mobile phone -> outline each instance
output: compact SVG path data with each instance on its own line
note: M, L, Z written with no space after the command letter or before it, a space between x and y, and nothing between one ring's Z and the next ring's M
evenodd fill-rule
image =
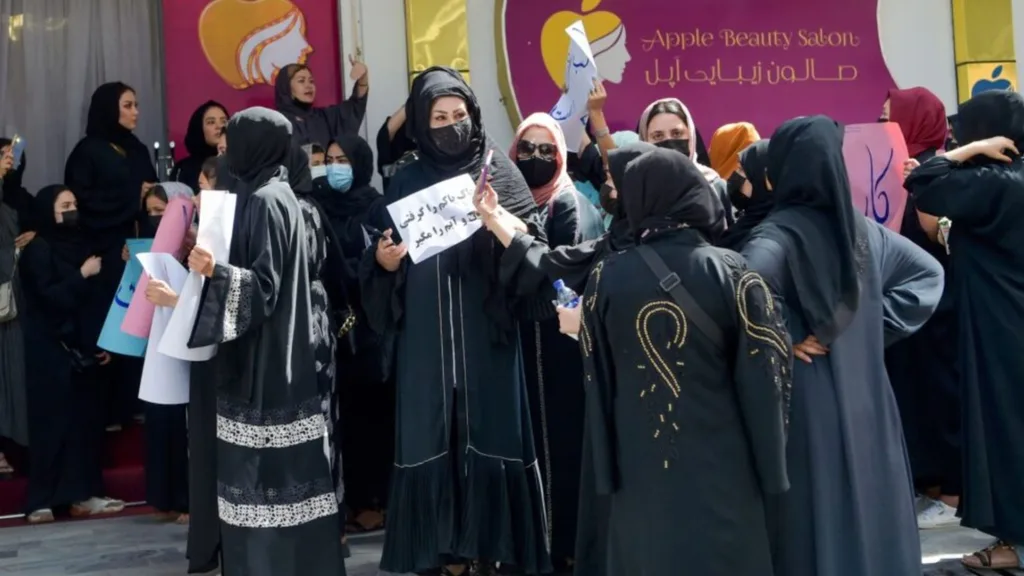
M487 152L482 168L480 176L475 194L476 197L480 197L482 194L489 177L489 169L493 160L494 150L492 149Z
M24 138L16 134L12 139L12 154L14 162L14 169L16 170L20 167L25 147L25 143Z

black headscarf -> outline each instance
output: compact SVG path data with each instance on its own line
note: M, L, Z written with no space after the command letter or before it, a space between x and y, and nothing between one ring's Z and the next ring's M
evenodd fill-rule
M642 155L627 164L624 183L627 191L621 198L636 243L640 243L644 234L650 231L662 230L684 226L695 229L709 239L720 229L720 213L713 201L713 192L702 173L692 161L684 155L672 150L658 148Z
M1014 91L997 90L985 92L973 97L960 106L958 114L953 126L954 136L961 146L977 141L1000 136L1005 137L1013 141L1018 150L1024 149L1024 96Z
M617 213L611 215L612 220L607 233L607 238L611 249L616 251L625 249L633 246L634 240L630 225L625 213L624 194L626 190L625 175L627 165L644 154L658 149L655 145L645 142L635 142L622 147L615 148L608 152L608 167L612 182L618 194Z
M89 246L80 227L57 226L54 213L56 200L60 193L69 189L66 185L54 184L42 188L33 199L33 219L37 226L38 237L43 238L56 258L77 268L81 266L90 255Z
M99 86L93 93L89 107L86 131L87 136L106 140L126 150L140 146L145 150L145 147L130 130L120 124L120 98L125 92L134 91L131 87L121 82L111 82Z
M532 234L544 240L543 226L539 223L540 214L530 190L518 169L493 141L489 139L483 126L480 108L475 95L458 71L445 67L432 67L419 74L413 83L406 107L406 131L417 145L422 169L439 181L467 173L477 179L488 149L495 151L489 173L491 186L497 194L499 203L504 209L530 224ZM458 252L458 266L462 269L476 268L483 271L486 284L485 306L493 324L492 337L497 341L506 341L514 336L515 323L510 314L504 286L499 280L498 275L500 253L492 234L479 233L453 249ZM444 96L453 96L464 100L472 126L471 144L463 153L456 155L443 153L431 137L430 114L434 101ZM416 191L411 189L399 193L412 193ZM399 199L388 197L389 202Z
M382 198L381 194L371 186L374 168L373 152L368 143L359 135L343 135L334 142L340 146L351 165L353 173L353 180L350 189L344 192L332 189L328 185L315 186L313 194L333 223L338 223L349 218L362 217L374 202Z
M861 276L867 264L868 250L866 220L853 207L849 180L843 156L843 128L831 118L819 115L791 120L780 126L770 138L767 171L775 206L759 229L777 237L787 250L787 260L798 294L799 305L811 331L824 345L833 342L850 323L859 306Z
M262 107L251 107L236 114L231 118L226 128L229 146L224 156L227 170L235 181L231 189L238 197L236 205L236 230L240 220L237 215L242 214L247 203L252 194L270 181L282 176L283 168L289 160L289 155L292 148L291 137L292 127L290 122L279 112Z
M185 138L185 146L190 156L202 160L217 155L217 149L216 145L211 145L207 143L204 131L204 116L209 109L215 107L220 109L227 115L227 109L217 101L209 100L196 109L190 117Z
M288 178L289 184L294 193L299 196L307 196L312 194L313 190L313 180L309 164L309 155L298 144L293 144L290 148L285 166L288 172Z
M730 226L723 236L719 244L730 249L738 250L747 239L753 229L765 219L774 206L774 199L767 188L765 180L767 171L769 140L763 139L750 145L739 153L739 161L747 180L751 183L752 193L748 204L734 224Z

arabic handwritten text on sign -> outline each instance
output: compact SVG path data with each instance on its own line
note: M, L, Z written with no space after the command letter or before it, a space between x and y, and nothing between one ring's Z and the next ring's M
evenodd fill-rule
M594 80L598 75L598 71L582 20L575 22L564 31L571 38L565 73L565 91L551 112L551 116L560 123L566 139L567 148L571 151L577 151L582 140L587 119L587 104Z
M388 205L388 211L408 249L409 257L417 264L460 243L479 230L482 224L473 204L473 198L476 186L470 176L463 174L432 186Z
M907 193L903 186L903 164L910 157L900 127L894 123L886 123L854 124L845 126L843 153L850 181L854 205L864 216L899 233L907 203Z

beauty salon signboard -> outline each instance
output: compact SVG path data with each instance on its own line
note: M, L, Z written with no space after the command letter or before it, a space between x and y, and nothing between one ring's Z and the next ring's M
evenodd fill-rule
M676 97L688 105L706 140L721 124L750 120L766 136L784 120L798 116L824 113L844 123L866 122L877 118L887 90L895 86L882 55L878 33L876 0L496 0L499 77L509 112L516 124L531 112L549 110L561 93L570 39L564 30L579 19L583 22L599 71L609 95L606 114L613 130L633 129L647 104L663 97Z
M306 63L314 73L317 87L316 105L325 106L337 103L341 92L342 67L339 59L338 2L333 0L163 0L163 25L165 72L165 102L168 112L169 138L175 142L178 158L185 155L184 140L189 118L196 108L210 99L221 102L231 114L252 106L274 107L274 83L279 70L291 63Z

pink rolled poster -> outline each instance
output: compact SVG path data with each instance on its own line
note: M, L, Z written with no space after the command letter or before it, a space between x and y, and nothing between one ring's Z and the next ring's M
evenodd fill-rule
M903 164L909 157L908 150L899 125L891 122L847 125L845 129L843 153L850 181L854 207L865 216L898 233L900 229L907 202L907 193L903 186Z
M170 199L153 241L151 252L175 254L179 258L184 256L180 251L186 234L190 228L193 220L194 205L191 198L175 197ZM144 297L149 278L147 274L143 273L133 296L121 327L122 332L145 339L149 337L154 314L154 305Z

